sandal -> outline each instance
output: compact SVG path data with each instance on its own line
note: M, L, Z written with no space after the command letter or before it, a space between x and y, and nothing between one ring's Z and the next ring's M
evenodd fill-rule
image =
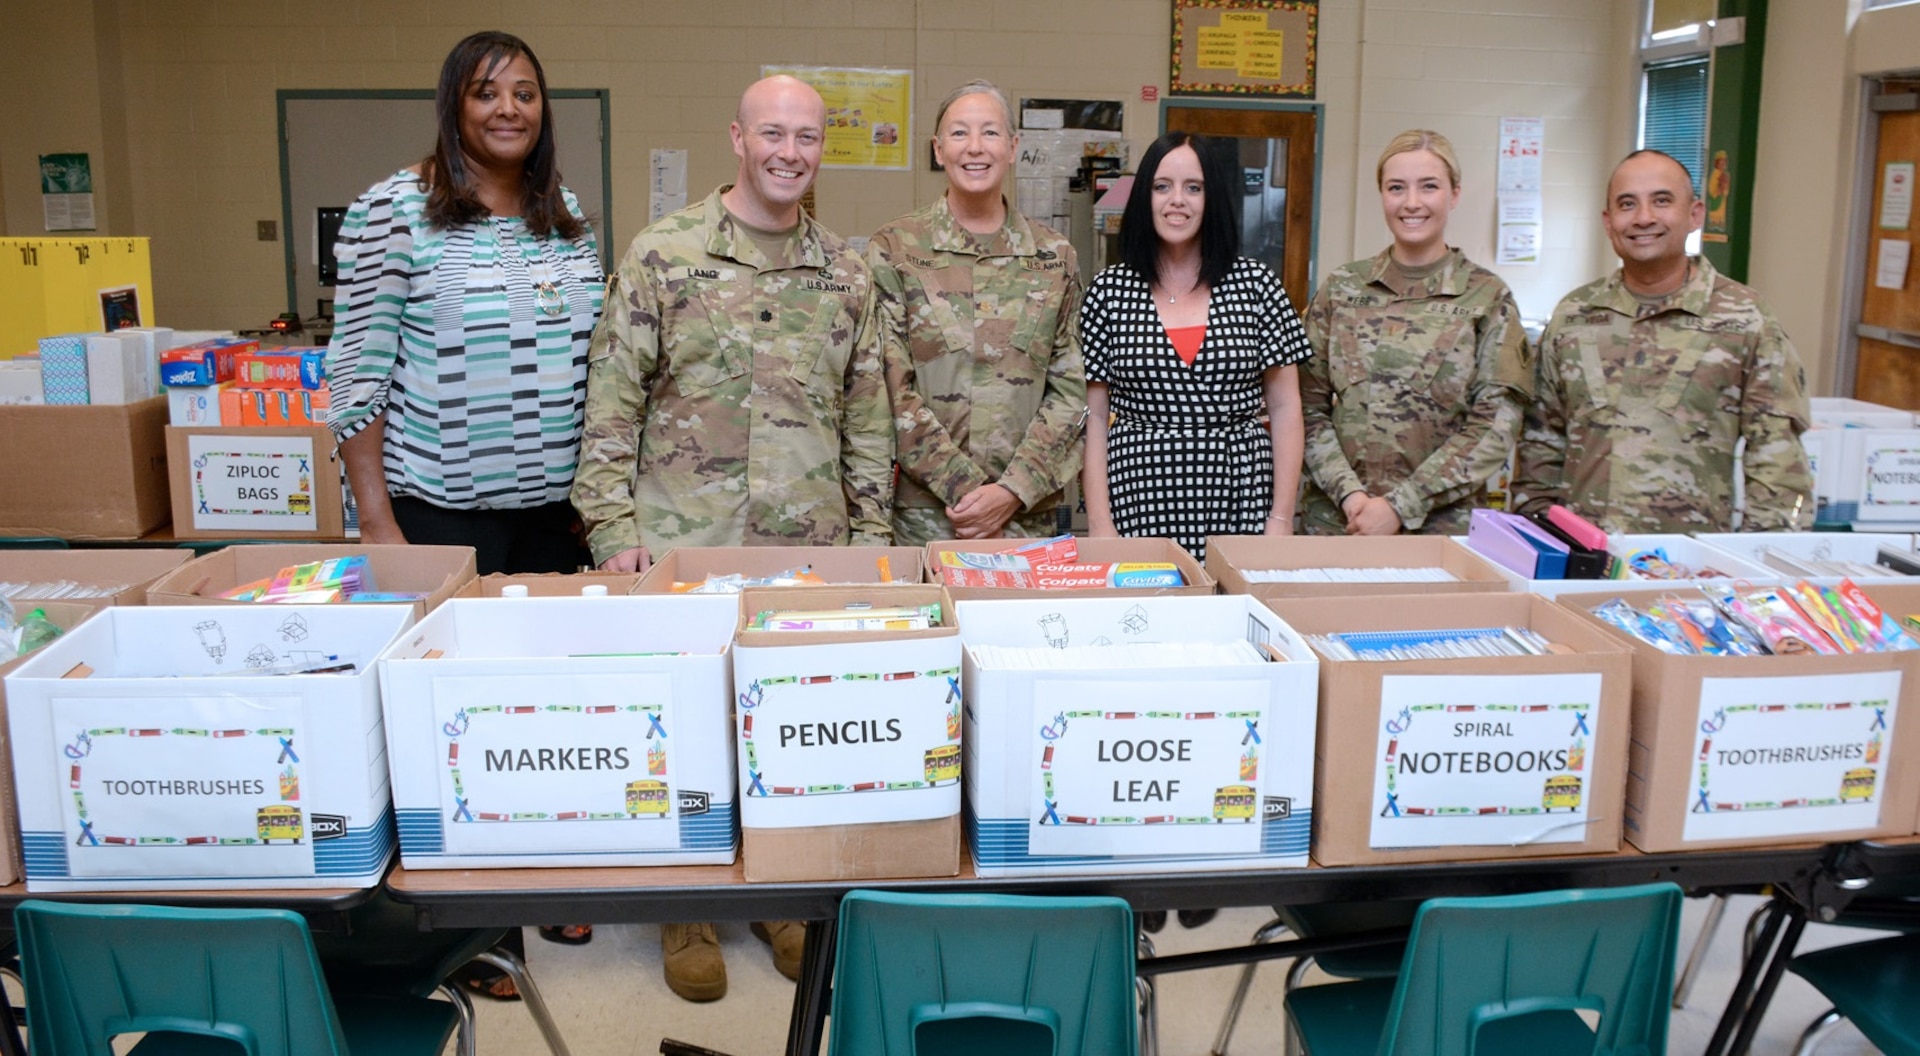
M506 1002L519 1001L521 997L511 977L488 964L475 961L463 966L456 972L454 978L467 994L488 999Z
M575 925L540 926L536 929L540 937L548 941L565 945L584 945L592 940L592 924Z

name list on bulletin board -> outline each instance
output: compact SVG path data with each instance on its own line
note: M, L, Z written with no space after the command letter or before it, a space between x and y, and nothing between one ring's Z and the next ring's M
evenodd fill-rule
M807 83L818 91L826 104L827 115L822 166L838 168L906 170L910 167L911 71L899 69L853 68L802 66L762 66L762 76L789 75Z

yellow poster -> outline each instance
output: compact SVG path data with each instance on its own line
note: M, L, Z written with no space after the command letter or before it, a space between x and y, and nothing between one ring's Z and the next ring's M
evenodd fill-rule
M1239 77L1277 79L1282 75L1282 58L1285 34L1282 30L1261 30L1243 33L1238 70Z
M1267 16L1265 12L1223 12L1220 17L1220 25L1238 32L1264 30L1268 28Z
M762 66L762 76L791 75L813 86L825 100L827 116L822 167L909 170L911 153L911 70L796 66Z

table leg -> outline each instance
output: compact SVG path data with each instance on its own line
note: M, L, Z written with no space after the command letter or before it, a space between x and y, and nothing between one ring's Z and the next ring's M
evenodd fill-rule
M1703 1056L1727 1056L1729 1042L1744 1022L1759 979L1765 966L1769 966L1783 921L1788 912L1783 899L1776 898L1770 904L1760 933L1751 952L1743 964L1741 973Z
M1806 917L1796 912L1787 923L1785 930L1729 1050L1729 1056L1747 1056L1750 1046L1785 968L1792 958L1799 939L1806 925Z
M831 985L837 924L835 920L807 920L800 974L795 991L786 1050L787 1056L818 1056L824 1037L825 1022L830 1008Z
M15 1011L5 991L4 987L0 987L0 1056L24 1056L25 1049L17 1028Z

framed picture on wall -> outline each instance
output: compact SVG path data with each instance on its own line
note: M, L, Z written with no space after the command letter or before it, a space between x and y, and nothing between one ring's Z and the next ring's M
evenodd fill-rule
M1315 93L1318 0L1175 0L1173 7L1170 88L1171 94L1228 95L1312 98Z

